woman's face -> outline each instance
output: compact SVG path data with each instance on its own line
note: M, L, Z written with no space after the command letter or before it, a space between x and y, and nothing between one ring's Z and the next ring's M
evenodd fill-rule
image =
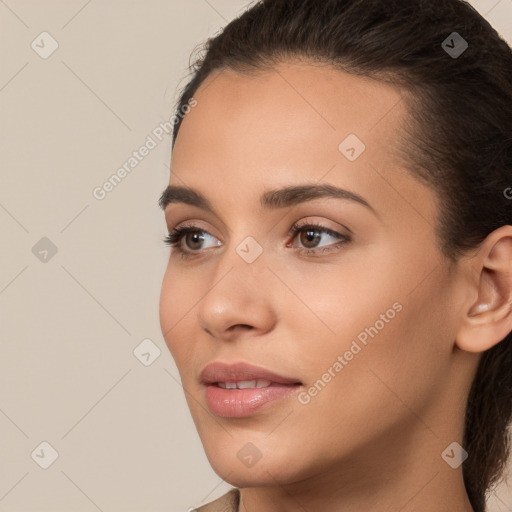
M227 70L210 76L194 96L197 103L184 118L172 157L170 185L195 190L195 195L178 191L166 195L165 217L168 229L194 226L171 251L160 298L161 329L180 373L188 404L209 460L217 473L235 486L288 484L328 473L334 478L345 468L360 469L367 476L422 452L423 464L445 464L440 453L454 439L446 428L447 417L462 418L469 367L462 371L454 346L457 318L464 300L457 268L450 268L441 254L434 231L437 209L433 192L417 181L393 153L406 110L399 92L390 86L315 65L287 62L270 71L247 75Z

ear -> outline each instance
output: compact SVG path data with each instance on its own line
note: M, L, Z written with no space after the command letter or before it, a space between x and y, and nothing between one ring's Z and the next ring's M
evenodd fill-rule
M490 233L481 244L475 255L471 259L467 269L471 274L467 294L470 298L465 306L455 341L458 348L468 352L483 352L502 341L512 330L512 226L505 225Z

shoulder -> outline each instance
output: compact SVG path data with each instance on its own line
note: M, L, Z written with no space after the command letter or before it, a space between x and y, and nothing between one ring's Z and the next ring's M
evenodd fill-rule
M240 497L239 490L235 488L220 498L214 501L195 509L198 512L238 512L239 501Z

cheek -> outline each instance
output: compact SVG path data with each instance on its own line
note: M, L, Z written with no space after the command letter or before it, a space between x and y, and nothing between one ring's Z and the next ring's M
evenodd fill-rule
M378 419L378 425L368 426L369 430L381 430L397 422L406 420L410 415L410 410L420 413L440 393L445 377L449 372L450 353L452 345L450 327L447 323L443 301L433 295L435 289L411 295L391 289L391 293L370 297L362 302L354 300L343 303L343 307L338 309L338 316L332 315L329 319L336 335L327 336L319 343L304 345L303 356L314 362L308 372L310 394L316 395L311 398L310 406L317 407L317 412L334 420L345 422L345 426L357 430L359 425L369 425L370 418ZM328 374L330 369L337 376L333 378ZM350 410L350 418L345 414Z
M350 410L356 411L363 404L399 403L398 396L407 403L415 403L421 406L447 370L446 366L451 348L445 304L449 303L449 297L438 292L442 287L442 276L433 275L430 281L415 290L411 278L413 269L391 260L375 258L373 266L363 260L350 266L350 273L343 264L331 273L319 272L306 282L297 280L294 290L299 297L304 297L308 307L299 316L283 306L280 311L289 328L297 334L300 341L296 346L287 346L287 352L293 354L309 385L313 386L311 400L321 407L329 408L329 401L335 399L336 403L346 403ZM416 260L416 277L426 275L430 269L424 262ZM335 416L336 409L330 409ZM364 407L359 411L364 414Z
M422 338L415 333L418 322L417 312L405 305L403 309L381 329L373 337L368 334L366 345L357 339L357 333L367 333L364 328L354 327L355 336L343 334L331 339L310 339L308 344L304 344L301 356L307 376L306 391L293 407L293 422L288 422L282 428L286 433L286 439L280 438L280 443L301 444L303 439L308 439L309 447L301 448L305 458L329 460L338 458L341 454L357 453L362 446L394 431L405 435L417 420L412 411L421 418L427 406L438 395L436 391L442 366L437 360L437 354L428 343L427 334ZM347 315L346 319L347 331L350 319ZM327 431L324 425L332 425ZM369 327L375 324L374 319Z

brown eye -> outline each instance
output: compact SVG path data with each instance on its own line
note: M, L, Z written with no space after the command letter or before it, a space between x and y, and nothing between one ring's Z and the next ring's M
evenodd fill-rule
M316 247L321 238L321 232L317 229L318 230L310 229L306 230L308 231L302 231L300 235L300 240L304 247L308 248L312 248Z
M184 258L203 252L202 249L220 245L220 242L206 231L196 226L185 226L173 229L164 240L165 244L171 247L180 254ZM203 247L203 244L209 236L215 242L208 247Z
M205 238L201 231L190 231L184 234L185 246L186 244L187 248L193 250L199 250L201 245Z
M319 255L338 250L343 246L350 242L352 239L349 235L345 235L330 229L320 224L312 224L310 223L301 225L293 225L288 234L293 236L294 243L292 242L291 246L295 247L299 252L305 255ZM329 244L329 237L334 241Z

